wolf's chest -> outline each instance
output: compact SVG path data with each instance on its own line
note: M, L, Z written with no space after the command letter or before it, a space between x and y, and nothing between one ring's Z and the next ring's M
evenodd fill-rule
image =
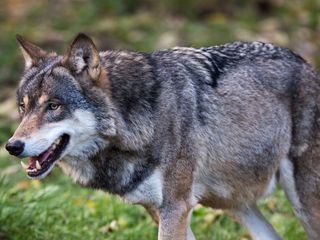
M162 175L160 171L161 170L155 170L151 175L138 185L135 189L130 192L126 193L123 197L124 200L129 203L134 204L140 204L144 205L160 207L162 203L163 197L163 192L162 194L163 186L163 182Z

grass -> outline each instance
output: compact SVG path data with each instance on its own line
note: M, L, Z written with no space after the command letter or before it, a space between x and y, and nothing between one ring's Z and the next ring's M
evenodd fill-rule
M18 164L3 154L0 157L1 163L0 167L2 176L0 180L0 239L22 239L26 240L51 239L101 239L120 240L156 239L157 233L156 226L141 206L123 204L121 199L103 192L83 188L73 183L57 169L47 178L42 182L35 180L28 180ZM197 206L193 215L192 228L198 240L217 239L229 240L234 239L250 239L247 231L220 211ZM262 201L260 205L265 216L270 220L277 230L285 239L296 240L306 239L303 229L295 218L291 208L282 191L278 190L272 197Z

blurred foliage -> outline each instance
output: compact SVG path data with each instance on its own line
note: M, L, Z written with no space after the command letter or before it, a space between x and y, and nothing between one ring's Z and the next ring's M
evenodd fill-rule
M157 49L173 47L177 45L197 47L213 45L240 40L272 42L292 49L301 55L314 65L320 68L320 0L223 0L163 0L159 1L145 0L98 0L94 1L78 0L73 1L63 0L2 0L0 10L0 143L0 175L4 176L0 182L0 239L151 239L156 237L156 228L140 207L134 207L122 204L118 198L107 196L103 193L81 188L73 184L56 169L45 183L26 181L25 177L17 164L10 160L3 148L3 143L9 138L16 126L18 117L15 107L14 89L23 70L23 64L19 49L15 39L15 34L20 34L49 50L55 50L62 54L66 51L68 44L78 32L84 32L93 37L100 49L129 49L141 51L153 51ZM249 239L247 232L235 222L231 221L219 211L201 208L196 208L192 225L198 239ZM291 209L282 191L278 191L274 196L262 202L264 213L285 239L306 239L302 229L294 217Z
M74 35L78 32L85 32L94 37L101 49L114 48L123 48L146 51L178 45L199 47L238 40L258 40L272 42L292 48L313 63L320 66L319 42L320 36L320 1L316 0L246 0L242 1L232 0L219 1L215 0L164 0L160 1L144 0L125 0L121 1L111 0L88 1L82 0L71 1L65 0L48 0L44 1L30 0L2 0L0 11L0 29L1 33L0 44L0 83L2 84L14 86L22 69L18 48L15 39L15 34L19 33L47 48L58 50L62 53L67 47L66 43L70 42Z

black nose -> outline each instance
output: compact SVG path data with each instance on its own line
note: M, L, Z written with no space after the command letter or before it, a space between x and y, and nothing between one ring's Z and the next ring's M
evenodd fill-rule
M14 140L16 141L9 141L6 145L5 147L6 149L11 155L18 156L23 152L24 148L24 144L23 142L19 140Z

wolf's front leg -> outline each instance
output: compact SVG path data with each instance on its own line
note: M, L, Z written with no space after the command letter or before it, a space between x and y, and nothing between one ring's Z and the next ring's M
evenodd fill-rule
M193 235L191 229L189 229L189 220L191 217L191 213L193 208L196 203L192 195L193 175L194 165L193 167L194 162L184 158L179 158L176 160L169 163L163 172L163 200L161 205L158 209L159 213L159 225L158 240L185 240L189 238L193 240Z
M154 221L157 225L159 228L159 210L156 209L156 208L148 206L144 206L145 208L151 216ZM192 211L191 210L188 217L187 228L187 240L195 240L195 237L192 231L190 224L192 215Z
M163 207L160 212L159 227L158 239L161 240L173 240L171 239L180 240L186 240L188 235L188 216L190 211L187 207L186 203L176 203L172 206L167 206Z

